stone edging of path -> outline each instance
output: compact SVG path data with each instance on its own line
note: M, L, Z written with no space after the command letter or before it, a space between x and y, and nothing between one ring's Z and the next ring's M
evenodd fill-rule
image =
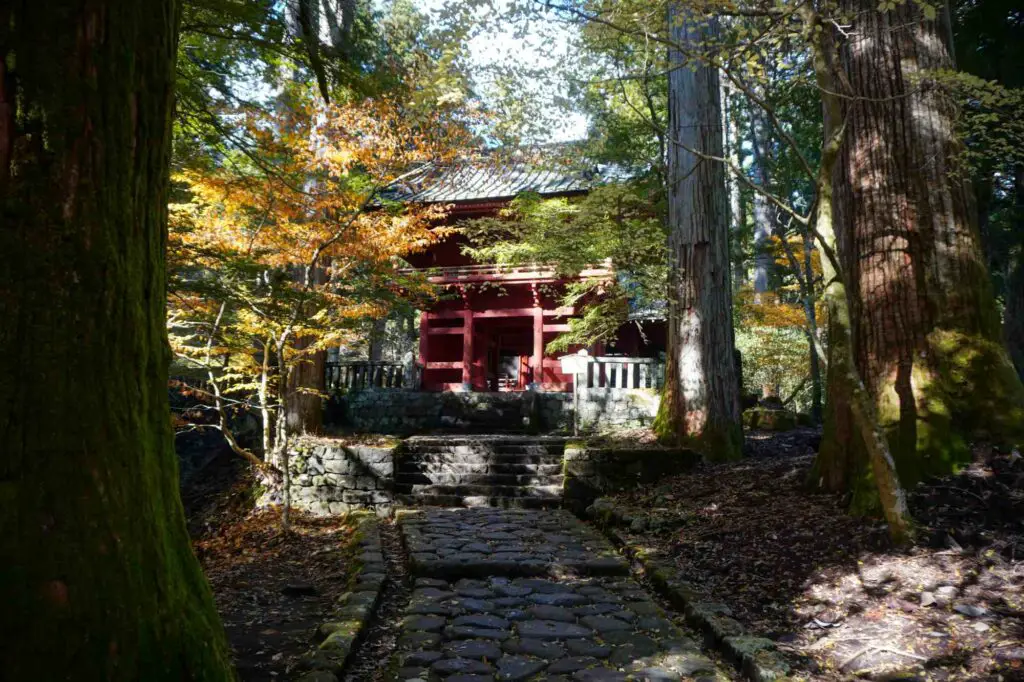
M788 679L789 667L776 649L773 640L748 634L738 621L731 617L731 610L724 604L705 601L682 576L673 564L659 552L633 543L619 528L628 528L634 519L607 498L600 498L585 510L585 517L600 528L605 534L642 572L663 597L685 614L688 625L704 633L706 646L716 648L748 678L754 682L781 682Z
M360 520L351 545L352 560L360 566L351 578L350 590L341 596L336 603L331 619L320 626L316 634L321 643L303 657L300 666L310 671L299 678L299 682L335 682L343 672L353 648L368 624L375 610L386 579L378 522L374 514L364 514Z

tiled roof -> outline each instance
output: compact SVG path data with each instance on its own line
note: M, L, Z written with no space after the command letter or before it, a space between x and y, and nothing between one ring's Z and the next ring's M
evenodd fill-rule
M626 178L623 173L610 166L571 167L567 165L542 167L513 162L497 163L487 160L444 167L427 164L412 175L382 192L382 198L392 201L438 203L510 199L524 192L534 192L546 197L586 191L600 184Z

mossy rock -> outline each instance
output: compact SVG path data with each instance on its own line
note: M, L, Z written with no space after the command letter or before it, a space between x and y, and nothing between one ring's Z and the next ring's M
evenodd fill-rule
M323 624L319 627L318 632L326 640L336 633L342 633L334 639L336 642L339 638L350 637L354 637L358 632L362 624L361 620L353 620L329 622Z
M333 673L327 670L315 670L302 675L297 682L337 682L337 676Z
M743 423L746 428L770 431L786 431L796 428L799 422L798 417L794 412L788 410L761 406L747 409L743 414Z

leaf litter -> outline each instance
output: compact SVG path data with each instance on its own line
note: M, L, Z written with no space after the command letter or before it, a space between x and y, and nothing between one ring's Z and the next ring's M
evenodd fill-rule
M807 484L821 433L812 428L779 433L748 432L744 461L703 466L654 486L615 494L616 506L626 510L633 541L668 555L702 598L723 603L755 634L772 638L789 657L795 678L829 680L850 678L944 680L1024 680L1024 463L1020 456L977 446L974 463L957 474L923 482L907 493L919 532L916 544L903 550L890 547L883 520L849 516L843 496L812 492Z
M292 510L292 532L282 535L279 508L253 509L252 491L256 484L238 457L229 453L217 458L182 492L194 548L213 590L216 605L226 631L239 678L245 682L291 679L297 659L311 648L316 628L324 621L350 581L351 540L357 525L347 517L316 517Z

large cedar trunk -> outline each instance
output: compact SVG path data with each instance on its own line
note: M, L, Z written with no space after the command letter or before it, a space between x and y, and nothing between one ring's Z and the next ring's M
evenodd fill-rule
M1019 376L1024 380L1024 164L1019 164L1015 170L1014 190L1016 229L1019 241L1016 247L1016 257L1009 267L1006 289L1004 317L1004 334L1013 361Z
M1020 246L1018 250L1016 261L1011 267L1010 275L1007 281L1007 287L1004 327L1004 333L1014 365L1020 378L1024 381L1024 246Z
M774 267L774 256L771 251L771 236L774 230L772 212L767 198L762 194L754 192L752 200L754 225L753 230L754 263L753 288L756 295L755 302L760 303L759 294L769 291ZM769 126L765 112L755 105L751 113L751 128L750 132L752 156L751 174L753 182L766 189L770 189L769 156Z
M0 102L18 109L0 121L0 417L0 676L13 680L227 680L233 677L224 636L208 585L191 550L180 499L167 392L169 353L165 327L165 249L171 112L178 9L176 0L8 2L0 6L0 63L14 69L0 81Z
M669 75L670 144L669 155L669 176L670 270L668 363L664 395L656 427L662 437L689 443L713 459L729 459L740 456L742 442L737 371L734 355L728 246L727 201L723 164L702 159L686 149L718 157L723 155L718 71L697 63L695 68L674 68ZM697 46L717 31L716 19L702 25L688 17L671 16L669 23L675 44ZM674 50L670 58L679 65L682 56Z
M870 0L845 0L842 10L859 19L842 51L842 63L854 95L865 99L846 100L847 135L835 177L836 221L840 252L850 283L855 359L892 448L902 482L909 486L926 474L949 472L970 456L968 441L976 436L1005 440L1020 430L1024 392L1005 351L981 248L969 186L954 172L959 145L953 133L954 102L927 77L927 71L951 67L945 27L940 21L926 21L918 4L906 3L884 13ZM842 382L831 381L826 426L818 472L827 489L868 492L863 444L851 427L847 396L841 395Z

